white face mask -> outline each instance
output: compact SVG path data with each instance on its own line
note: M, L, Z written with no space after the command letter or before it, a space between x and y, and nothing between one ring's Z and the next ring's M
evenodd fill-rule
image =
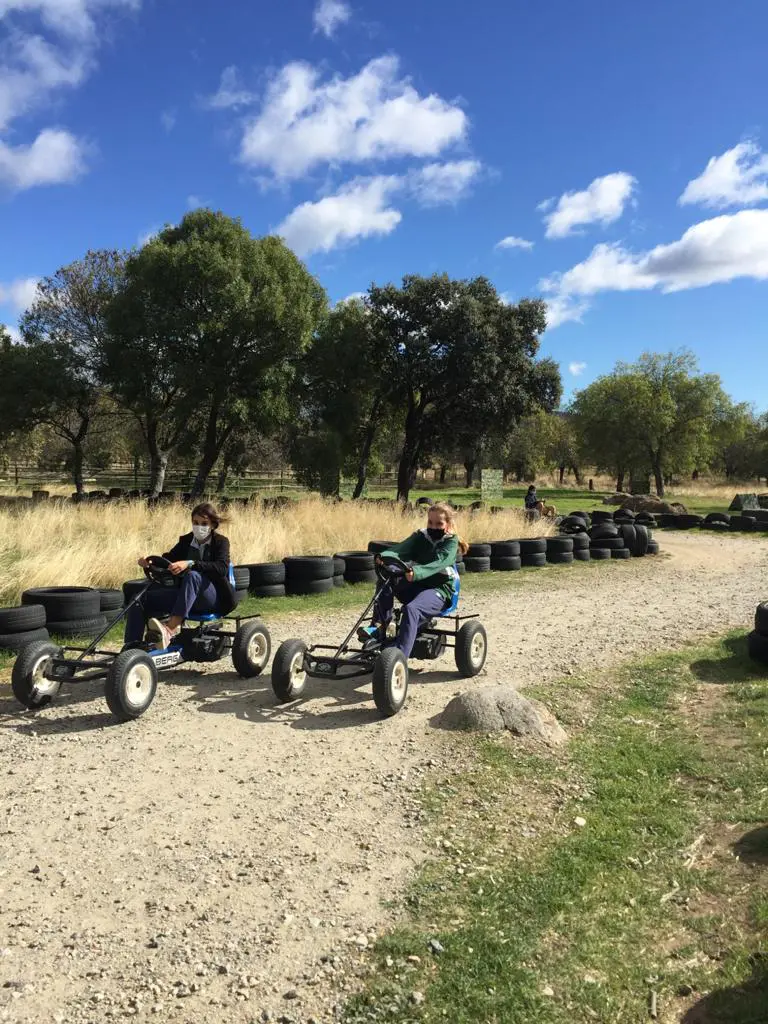
M211 532L211 527L208 525L203 525L193 524L192 529L194 538L199 542L205 541L209 536Z

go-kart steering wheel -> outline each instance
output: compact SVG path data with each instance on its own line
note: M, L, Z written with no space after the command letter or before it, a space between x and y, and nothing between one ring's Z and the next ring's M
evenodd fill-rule
M403 577L412 570L412 566L395 555L388 555L376 564L376 570L380 578L385 581L394 581Z
M150 564L144 567L145 576L152 582L161 586L170 587L176 586L178 582L178 577L171 573L169 569L171 562L162 556L150 555L147 560Z

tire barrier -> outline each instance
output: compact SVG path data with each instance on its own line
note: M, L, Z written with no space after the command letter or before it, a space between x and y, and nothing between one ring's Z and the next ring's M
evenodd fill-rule
M747 639L748 655L754 660L763 664L768 668L768 602L762 602L756 608L754 623L754 630L748 634Z
M46 615L44 606L40 604L30 604L17 607L0 608L0 650L7 652L16 653L27 644L37 640L45 640L49 638L49 633L45 627Z
M325 593L333 589L334 563L333 556L290 556L283 559L286 571L286 594L293 596L302 596L312 594Z
M46 628L50 634L64 638L91 638L97 635L106 627L107 621L101 610L101 593L97 589L82 587L53 587L49 588L34 588L23 591L21 599L22 605L41 604L45 608Z

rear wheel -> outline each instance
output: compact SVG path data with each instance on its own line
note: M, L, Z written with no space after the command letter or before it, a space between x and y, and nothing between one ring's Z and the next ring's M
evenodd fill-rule
M271 638L268 630L263 623L259 622L244 623L236 632L232 644L232 660L235 669L242 678L251 678L259 675L267 665L271 651Z
M59 656L61 652L59 647L46 641L40 641L29 644L20 651L13 666L11 684L13 694L19 702L28 709L39 709L50 703L56 695L60 687L60 679L47 679L47 673L50 669L52 658Z
M271 678L273 690L277 699L281 703L285 703L301 697L306 687L307 675L304 666L304 659L307 648L305 643L299 639L290 639L283 642L278 649L273 660Z
M138 718L148 709L155 697L158 679L156 666L152 658L146 652L136 649L127 649L118 654L109 669L105 682L105 695L108 707L118 721L123 722Z
M487 655L487 637L486 632L482 624L476 621L469 621L462 626L457 634L455 646L455 659L457 667L461 676L467 678L475 676L483 669Z
M409 674L407 662L402 652L396 648L385 648L376 660L374 666L372 680L374 701L379 712L386 717L390 717L396 714L404 705L407 695L409 679Z

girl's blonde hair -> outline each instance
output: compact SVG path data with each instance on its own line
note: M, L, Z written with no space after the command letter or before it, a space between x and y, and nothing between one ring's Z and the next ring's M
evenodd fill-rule
M429 511L435 511L439 512L444 516L451 531L457 535L459 550L462 556L468 551L469 545L457 532L456 527L456 511L450 504L443 502L439 502L429 506Z

